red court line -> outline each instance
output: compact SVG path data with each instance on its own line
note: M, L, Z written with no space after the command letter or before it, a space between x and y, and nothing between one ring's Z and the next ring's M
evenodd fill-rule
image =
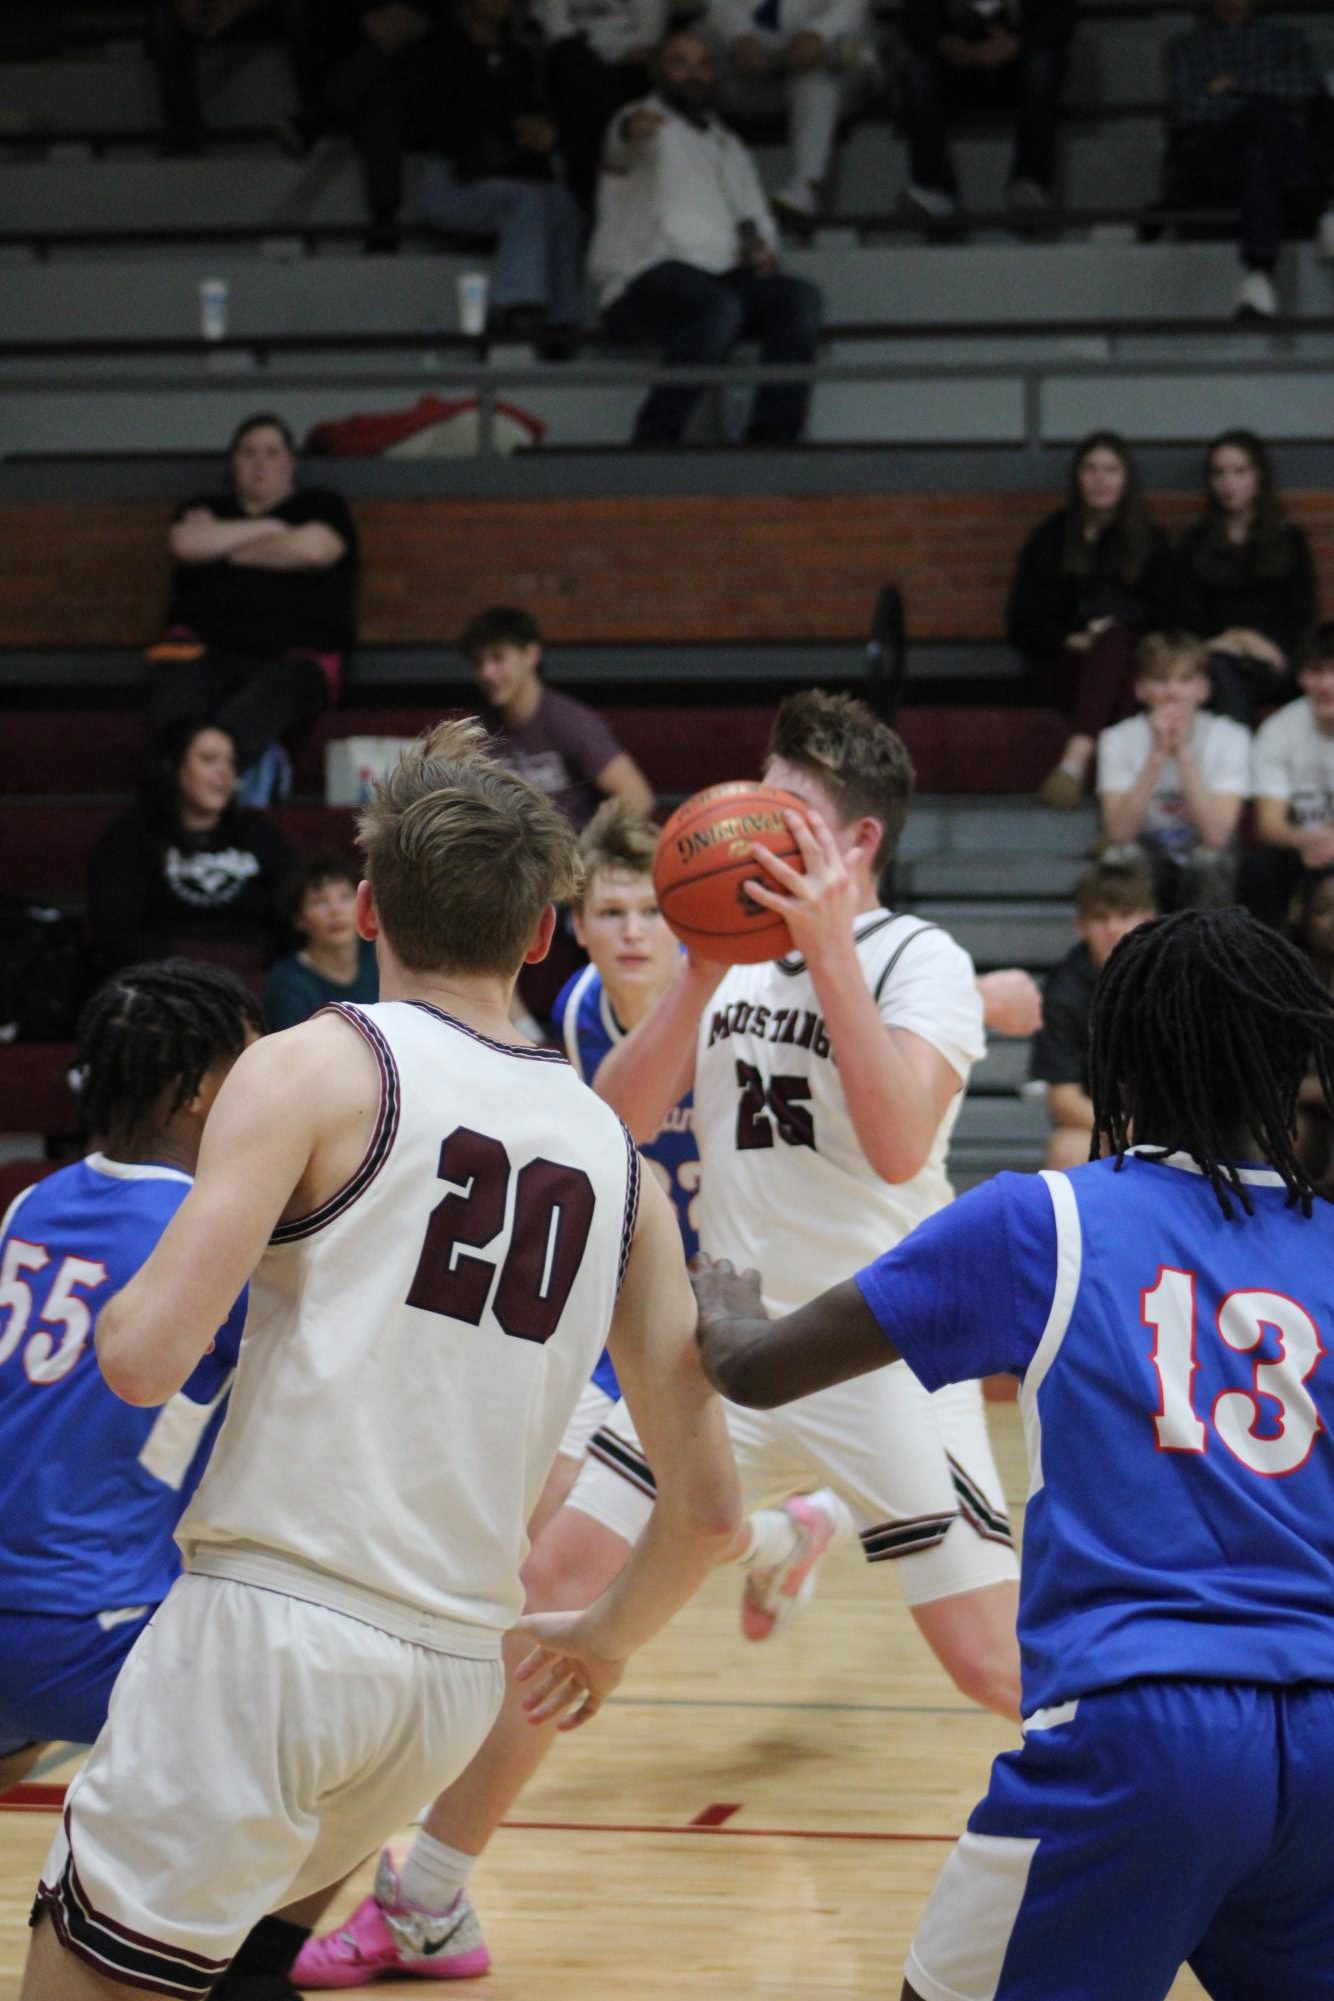
M858 1830L736 1826L725 1824L740 1807L714 1804L686 1825L528 1820L504 1820L500 1826L509 1831L600 1833L652 1836L677 1836L722 1835L733 1838L748 1838L887 1843L953 1843L957 1837L951 1834L880 1830ZM67 1790L63 1785L21 1783L0 1798L0 1811L27 1812L59 1812Z
M20 1812L58 1812L63 1805L66 1789L64 1784L43 1784L22 1782L0 1796L0 1810Z
M890 1843L955 1843L956 1834L920 1833L903 1831L717 1826L693 1822L678 1826L657 1824L506 1820L499 1825L509 1831L553 1831L575 1833L608 1833L655 1836L683 1836L720 1835L726 1838L765 1838Z

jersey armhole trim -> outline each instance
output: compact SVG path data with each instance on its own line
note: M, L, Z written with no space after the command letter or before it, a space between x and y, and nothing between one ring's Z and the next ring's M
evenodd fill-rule
M1044 1169L1039 1177L1046 1186L1053 1206L1057 1249L1055 1283L1047 1323L1021 1385L1019 1399L1030 1468L1029 1499L1044 1485L1041 1457L1041 1424L1037 1402L1039 1391L1064 1342L1078 1293L1082 1268L1082 1231L1077 1201L1068 1175Z
M940 931L943 927L933 923L924 923L900 942L880 973L873 989L873 998L879 1004L885 986L909 945L927 932Z
M387 1161L398 1130L401 1101L400 1081L396 1063L383 1031L353 1004L335 1003L320 1011L338 1015L358 1031L374 1053L380 1072L380 1104L375 1128L358 1168L342 1188L311 1214L278 1224L269 1241L276 1246L297 1242L331 1225L367 1190Z
M623 1283L636 1230L640 1198L641 1158L629 1129L622 1124L622 1130L627 1150L627 1178L622 1232L616 1286L616 1294L618 1298Z
M583 1082L588 1082L580 1055L578 1037L579 1015L588 989L597 970L590 964L577 976L568 994L561 1027L562 1037L567 1059Z

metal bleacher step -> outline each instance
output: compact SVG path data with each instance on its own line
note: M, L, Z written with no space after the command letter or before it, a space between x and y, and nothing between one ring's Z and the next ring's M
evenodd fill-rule
M915 902L914 914L941 924L972 957L979 971L1018 964L1034 971L1050 968L1071 949L1071 933L1068 907L1058 904L1048 907L1020 901L1004 900L950 903L927 899Z
M984 897L1051 899L1068 903L1087 859L1082 855L1056 855L1021 851L984 854L935 854L913 862L908 875L911 894L916 898L978 899Z
M970 1097L978 1095L1013 1099L1027 1081L1029 1045L1025 1038L989 1038L987 1055L971 1072L968 1089Z

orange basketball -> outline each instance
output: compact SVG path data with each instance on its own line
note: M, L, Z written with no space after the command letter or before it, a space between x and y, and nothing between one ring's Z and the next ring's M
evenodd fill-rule
M782 957L793 948L787 924L750 895L746 886L762 874L750 851L752 843L762 844L801 869L800 849L784 818L784 810L805 810L796 795L762 783L740 781L714 785L695 794L676 810L662 829L655 856L653 878L660 908L670 928L681 941L707 958L727 964L753 963Z

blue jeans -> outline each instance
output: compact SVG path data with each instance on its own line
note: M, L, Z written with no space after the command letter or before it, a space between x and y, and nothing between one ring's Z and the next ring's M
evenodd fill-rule
M425 165L417 189L417 209L426 220L445 231L497 236L491 278L491 304L498 309L534 305L544 307L553 324L577 326L582 314L582 218L572 194L560 183L502 178L460 181L447 161L433 158Z
M604 312L604 325L614 339L657 341L666 365L704 365L725 360L737 342L747 336L759 341L761 360L771 363L806 363L815 359L822 320L822 295L812 284L780 273L758 273L745 267L714 275L680 261L666 260L641 273ZM788 443L801 437L811 392L808 384L766 384L757 392L747 435L753 441ZM638 413L633 440L638 445L678 444L703 387L662 385L652 390Z
M1052 184L1059 94L1067 63L1064 48L1030 45L1011 62L990 70L960 69L933 53L910 52L898 73L901 114L909 151L911 181L923 187L957 196L957 182L947 140L946 120L949 109L988 111L1015 107L1014 143L1008 181L1027 180L1049 190Z

